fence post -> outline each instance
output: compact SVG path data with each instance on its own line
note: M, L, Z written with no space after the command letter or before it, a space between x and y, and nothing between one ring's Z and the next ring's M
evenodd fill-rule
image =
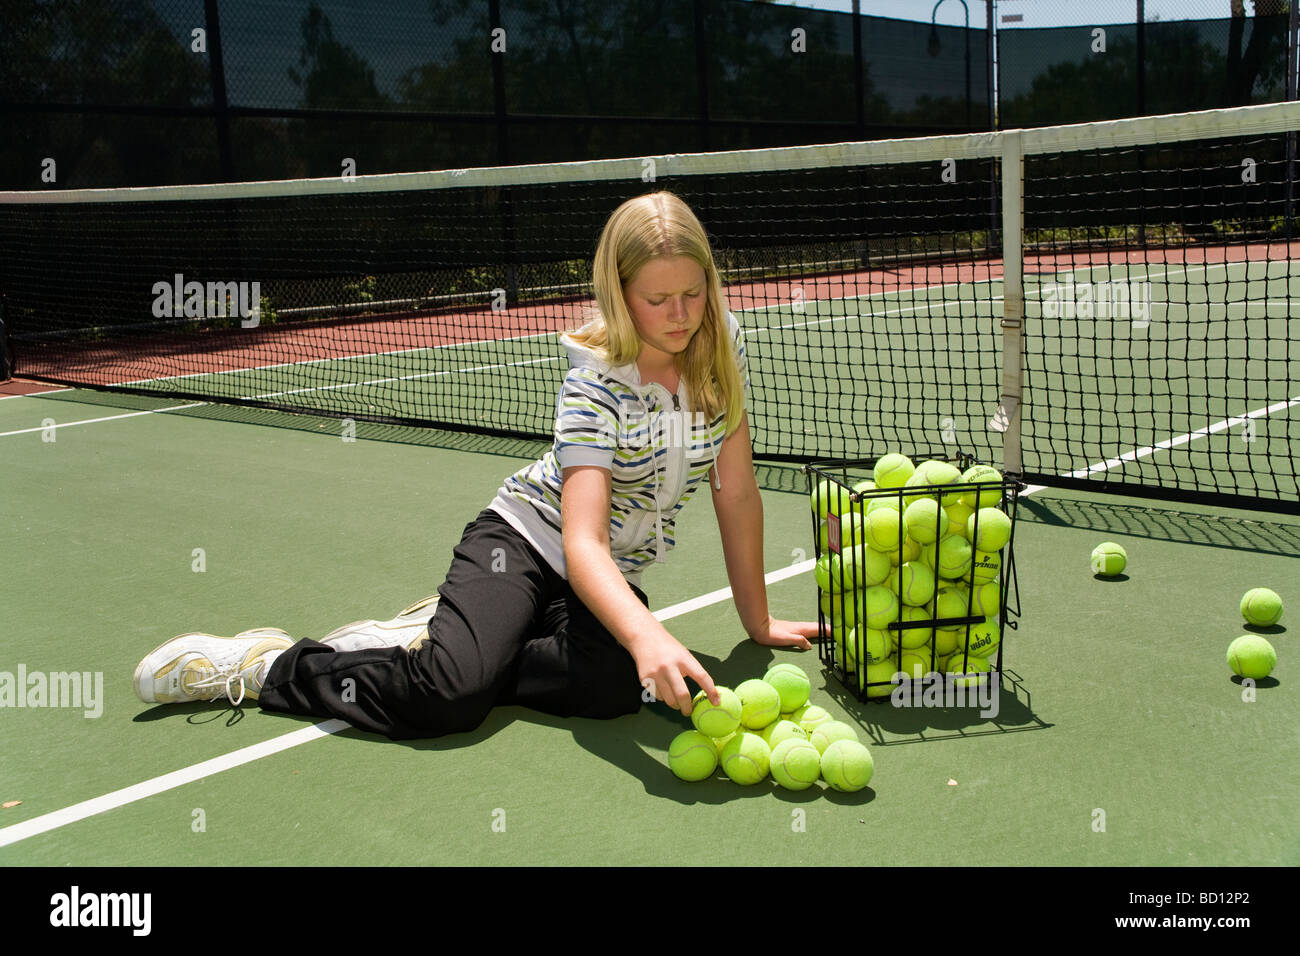
M210 68L210 78L218 147L218 156L222 181L230 183L236 181L230 137L228 103L218 11L216 0L204 0L206 38Z
M693 0L695 52L697 76L697 96L699 129L699 150L706 152L711 150L711 135L709 111L708 83L708 46L707 17L704 6L710 0Z
M505 273L504 280L505 301L508 308L516 308L519 304L519 270L512 202L509 187L502 190L500 210ZM498 164L504 166L509 165L509 132L504 79L504 56L493 51L492 61L494 108ZM489 34L502 26L500 0L488 0L489 12ZM513 38L508 38L507 42L513 42Z
M853 38L855 96L856 128L856 138L860 141L865 139L865 107L864 98L865 94L863 78L864 60L862 29L863 18L861 13L860 0L852 0Z

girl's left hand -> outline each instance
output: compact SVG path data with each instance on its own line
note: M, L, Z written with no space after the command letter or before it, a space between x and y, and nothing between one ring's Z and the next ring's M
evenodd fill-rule
M801 650L811 650L810 639L818 636L818 622L792 622L774 619L769 617L765 626L751 636L752 640L760 645L778 647L788 647Z

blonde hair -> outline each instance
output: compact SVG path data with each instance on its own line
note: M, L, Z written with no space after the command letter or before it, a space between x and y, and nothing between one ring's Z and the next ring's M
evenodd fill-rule
M650 259L683 256L695 261L705 272L706 298L703 322L683 352L674 356L675 367L685 381L691 408L713 417L725 412L728 434L739 427L744 410L743 388L726 319L727 309L719 274L705 230L688 205L671 192L658 191L627 200L612 213L602 232L593 262L593 289L598 312L584 327L562 334L562 340L591 350L612 367L634 363L642 347L622 290Z

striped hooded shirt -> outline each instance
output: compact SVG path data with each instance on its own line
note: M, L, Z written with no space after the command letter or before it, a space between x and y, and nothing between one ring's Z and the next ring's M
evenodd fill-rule
M571 466L598 466L611 471L610 548L616 565L629 583L639 585L642 572L653 562L662 562L674 543L675 518L715 464L726 434L725 411L710 420L691 411L684 379L675 395L657 383L642 384L636 362L611 368L589 349L566 344L570 366L558 395L553 445L546 455L507 478L489 507L513 526L561 576L567 577L561 530L562 470ZM743 338L736 318L726 313L748 409L749 383Z

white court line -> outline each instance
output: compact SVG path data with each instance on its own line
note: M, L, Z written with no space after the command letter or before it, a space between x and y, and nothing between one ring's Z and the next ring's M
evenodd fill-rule
M122 414L87 420L57 423L47 426L42 426L5 432L0 432L0 438L64 428L130 418L164 412L189 409L212 404L207 402L197 402L184 405ZM18 397L31 397L29 396L14 396Z
M0 829L0 848L186 784L338 732L350 726L341 720L328 720L234 752L157 777L129 787ZM1239 418L1228 419L1184 435L1072 473L1071 477L1078 477L1115 467L1124 461L1148 456L1158 450L1174 447L1229 428L1250 418L1261 417L1300 403L1299 397L1247 413ZM729 586L655 612L656 619L664 621L728 599L732 592ZM766 574L765 583L769 584L808 572L815 562L807 560ZM1021 494L1025 496L1044 490L1044 486L1029 486ZM139 412L112 418L125 418L154 412Z
M886 305L892 296L894 301L911 303L894 309L885 308L882 312L870 311L868 318L896 316L922 311L945 310L952 305L965 305L967 300L944 298L937 303L927 299L917 303L917 294L929 295L949 289L1003 283L1001 277L892 290L885 290L831 300L801 300L799 304L804 307L823 301L858 302L880 299ZM350 356L326 358L261 366L128 381L117 385L141 385L220 375L228 375L315 364L342 362L451 348L460 348L524 341L555 336L557 332L542 332L496 339L486 339L382 352L363 353ZM261 400L320 391L328 391L505 368L557 361L564 356L551 357L453 369L437 372L320 386L312 386L287 391L267 393L249 397ZM862 317L861 313L845 315L815 317L807 321L798 321L741 330L743 337L773 332L797 330ZM1154 274L1155 278L1213 268L1228 268L1242 263L1188 263ZM749 308L732 309L736 314L757 315L787 308L794 309L796 304L793 300ZM1093 272L1100 268L1111 269L1115 264L1099 263L1051 273L1055 276ZM987 302L991 304L1002 301L1003 295L976 299L976 304ZM1201 305L1201 303L1151 303L1164 307L1175 305ZM1285 300L1267 300L1266 305L1289 305ZM1041 294L1041 290L1026 290L1026 298ZM1143 276L1149 280L1154 276L1149 271ZM164 412L177 409L158 409Z
M0 829L0 848L184 785L350 728L343 720L331 719L167 774ZM732 589L724 588L655 612L655 619L665 621L730 598ZM768 584L811 571L814 561L807 561L771 572L764 577Z
M183 785L349 728L345 722L335 719L295 731L98 797L9 826L0 831L0 848Z
M1068 473L1065 477L1082 478L1100 471L1105 471L1118 466L1127 461L1134 461L1151 456L1158 451L1171 449L1190 442L1196 439L1227 430L1250 419L1264 417L1300 404L1300 395L1248 413L1243 416L1224 420L1194 431L1142 448L1127 452L1120 456Z
M322 391L327 391L372 385L504 368L509 368L558 361L560 356L454 369L358 382L349 382L323 386L313 386L293 390L245 397L259 400ZM209 375L237 373L337 361L347 361L400 353L369 353L362 355L262 366L252 369L234 369L211 373L199 373L161 378L136 380L120 384L143 384L165 382ZM70 422L50 427L67 427L198 407L213 403L201 402L96 419ZM498 340L482 340L466 343L454 343L457 347L517 341L551 335L556 333L542 333ZM741 330L744 336L805 326L810 323L797 323L790 325L781 325ZM932 307L933 303L924 302L893 311L887 310L883 313L870 313L872 317L902 314ZM918 287L908 292L930 292L960 286L965 283L951 283L940 286ZM40 427L0 433L0 438L32 433L46 430ZM780 303L773 306L765 306L758 309L736 310L743 314L753 314L773 308L782 308ZM425 351L453 346L444 345L404 350L402 352ZM883 292L854 297L859 300L886 296L890 293ZM818 322L835 321L849 316L824 317ZM39 397L40 393L33 395L18 395L5 397ZM72 391L75 389L61 389L58 391Z
M351 726L340 720L329 720L234 752L56 811L45 814L0 830L0 848L212 775L332 734ZM1160 449L1173 447L1226 429L1249 418L1261 417L1300 403L1298 397L1250 412L1238 418L1229 419L1178 437L1072 473L1070 477L1078 477L1115 467L1124 461L1147 456ZM732 593L730 587L716 590L654 612L656 620L665 621L729 599ZM815 562L810 559L765 574L765 584L770 584L811 571ZM1020 496L1027 496L1043 490L1046 486L1027 486Z
M45 389L39 392L27 393L19 393L0 396L0 401L16 398L23 398L38 397L44 395L72 391L72 388L58 388L56 389Z

